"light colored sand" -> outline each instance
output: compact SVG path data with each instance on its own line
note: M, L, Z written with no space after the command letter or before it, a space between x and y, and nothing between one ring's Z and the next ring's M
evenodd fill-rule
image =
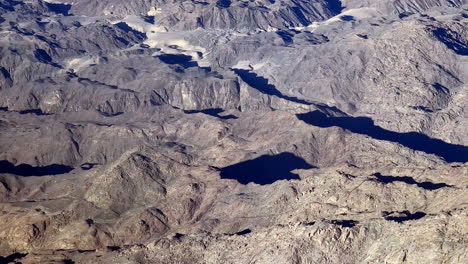
M187 32L167 32L166 28L145 22L142 17L136 16L127 16L122 20L110 21L114 24L121 22L125 23L135 30L146 34L148 39L143 42L152 48L158 48L162 51L152 55L156 56L158 53L181 54L192 56L194 61L195 61L202 67L210 66L209 62L200 55L206 52L205 48L191 44L185 39Z

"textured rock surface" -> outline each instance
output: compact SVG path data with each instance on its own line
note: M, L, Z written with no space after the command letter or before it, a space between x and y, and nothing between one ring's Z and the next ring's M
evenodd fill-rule
M166 0L104 1L90 0L18 1L0 0L0 223L0 263L252 263L463 263L467 257L468 111L468 75L467 2L462 0L371 1L361 0L333 1L318 0L198 1Z

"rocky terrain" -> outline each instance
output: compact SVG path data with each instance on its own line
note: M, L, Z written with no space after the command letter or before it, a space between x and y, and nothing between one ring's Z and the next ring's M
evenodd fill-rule
M0 263L276 263L280 264L339 263L466 263L468 231L468 2L464 0L95 0L0 0Z

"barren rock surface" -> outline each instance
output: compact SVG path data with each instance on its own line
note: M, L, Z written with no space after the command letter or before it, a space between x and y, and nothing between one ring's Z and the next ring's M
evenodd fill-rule
M203 0L105 0L0 0L0 263L349 263L465 263L467 259L468 109L468 3L464 0L310 0Z

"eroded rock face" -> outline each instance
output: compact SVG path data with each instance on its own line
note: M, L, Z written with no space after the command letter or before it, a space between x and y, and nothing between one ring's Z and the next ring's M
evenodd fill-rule
M72 14L89 16L104 15L126 16L127 15L154 16L156 23L177 30L193 30L198 28L215 29L261 30L309 25L312 21L323 20L337 14L341 11L341 5L339 1L327 1L323 0L303 1L288 0L284 1L276 1L264 0L258 1L220 0L198 1L163 1L141 0L129 2L121 1L77 1L73 3L70 11Z
M0 223L0 262L43 263L461 263L466 257L466 187L468 177L467 60L468 54L466 0L392 1L324 1L180 1L176 0L152 1L0 1Z
M386 13L390 13L407 15L407 14L423 12L431 8L438 7L461 7L467 2L463 0L446 1L442 0L418 0L414 1L402 0L378 1L360 0L342 0L342 4L346 6L347 9L367 7L374 8L381 10Z

